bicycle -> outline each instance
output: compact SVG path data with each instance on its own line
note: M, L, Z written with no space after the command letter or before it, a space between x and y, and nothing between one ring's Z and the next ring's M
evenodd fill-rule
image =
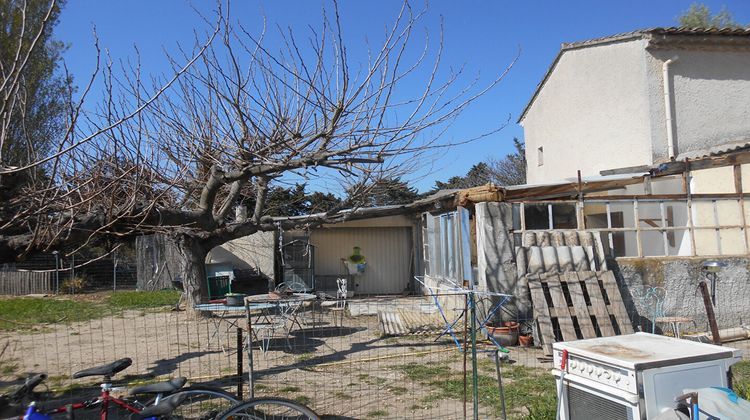
M243 401L222 412L215 416L213 420L230 420L238 418L245 418L255 420L278 419L319 420L319 416L310 408L291 400L280 398L266 397L268 398L255 398ZM157 405L144 409L140 414L141 418L168 418L173 415L174 410L183 404L183 398L178 395L172 395L165 398Z
M65 413L71 419L75 411L83 409L99 408L100 420L107 420L110 413L110 408L118 408L131 415L140 413L148 407L158 405L165 396L179 396L181 403L175 410L179 409L177 414L182 418L208 419L213 417L228 406L232 406L240 402L234 395L219 388L204 386L183 387L188 380L182 377L163 382L133 388L130 392L130 396L143 395L148 395L149 399L144 403L134 399L124 399L110 395L113 390L111 379L114 375L129 367L132 363L131 358L124 358L108 364L84 370L74 373L73 378L80 378L92 376L104 376L101 386L101 393L97 398L71 404L48 410L39 410L36 404L32 402L26 411L25 420L50 420L53 416Z

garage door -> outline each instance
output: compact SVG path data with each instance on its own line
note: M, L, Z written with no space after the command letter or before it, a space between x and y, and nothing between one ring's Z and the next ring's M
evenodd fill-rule
M413 259L411 241L411 228L405 227L388 227L386 228L338 228L318 229L311 231L311 241L315 247L315 269L316 275L338 275L343 273L344 269L341 259L347 257L353 253L353 247L360 246L362 254L366 257L367 265L365 273L355 277L354 282L358 284L355 292L363 294L400 294L407 288L411 278L411 265Z

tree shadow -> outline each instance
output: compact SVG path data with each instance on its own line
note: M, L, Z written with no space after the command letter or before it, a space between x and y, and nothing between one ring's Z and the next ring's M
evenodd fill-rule
M193 358L198 358L210 354L220 352L220 349L215 351L200 351L183 353L173 358L167 359L162 359L155 361L153 366L149 367L147 375L155 377L171 373L177 370L180 363Z

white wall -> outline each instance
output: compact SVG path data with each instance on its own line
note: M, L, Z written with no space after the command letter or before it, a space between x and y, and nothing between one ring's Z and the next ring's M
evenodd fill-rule
M750 141L750 51L721 51L674 49L657 49L646 53L650 95L652 136L654 140L653 153L654 163L668 159L662 78L662 63L669 58L678 57L669 67L670 79L673 89L673 125L675 129L675 154L704 150L714 146L730 142Z
M527 182L533 184L575 177L579 168L585 176L599 175L600 170L649 164L651 159L649 103L647 99L645 48L645 40L632 41L566 51L562 56L521 123L524 128L528 163ZM544 164L538 167L537 148L544 147Z
M274 278L274 255L275 249L274 232L258 232L258 233L234 240L228 242L211 250L207 256L206 263L231 263L234 268L239 269L259 269L262 274L270 278Z

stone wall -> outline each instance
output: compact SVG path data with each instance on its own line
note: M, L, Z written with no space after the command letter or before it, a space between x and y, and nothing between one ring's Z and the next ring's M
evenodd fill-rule
M681 257L679 258L618 258L608 264L614 270L620 284L622 293L636 327L640 326L643 330L650 331L654 311L650 300L644 300L638 297L637 289L645 285L663 287L665 291L663 315L687 317L693 320L694 324L686 323L681 325L682 331L709 331L702 296L698 288L698 282L705 279L700 266L709 258ZM750 324L750 271L748 258L716 258L728 265L719 273L716 288L716 302L715 311L719 328L726 328ZM657 324L657 328L666 327Z

